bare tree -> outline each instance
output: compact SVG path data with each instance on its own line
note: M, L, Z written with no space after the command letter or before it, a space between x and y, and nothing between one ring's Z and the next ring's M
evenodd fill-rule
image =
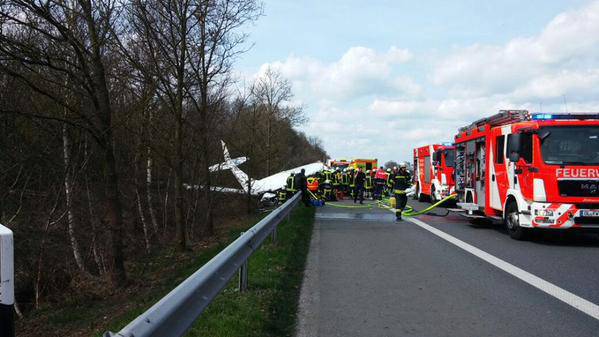
M0 30L0 70L5 73L20 80L33 90L68 111L67 117L55 113L19 110L15 111L1 111L5 113L23 113L36 118L58 121L86 131L92 136L103 150L106 175L106 201L110 234L112 262L111 267L113 283L122 285L126 279L122 239L123 221L123 214L119 188L119 174L114 152L113 109L111 103L108 67L112 44L111 33L116 16L116 1L108 0L95 1L87 0L49 2L38 0L11 0L3 2L0 6L0 16L2 20L2 26ZM65 99L64 91L83 99L75 103Z
M386 163L385 161L384 167L387 169L394 169L392 168L397 167L399 166L397 162L395 161L387 161Z
M278 121L284 121L293 127L302 124L306 120L301 107L291 105L290 101L293 97L292 88L290 82L281 75L280 72L268 67L262 76L257 79L252 88L253 95L258 105L262 107L266 114L265 118L266 128L266 175L272 174L272 165L271 163L276 155L276 151L273 148L273 140L276 136L278 129L273 125Z
M205 199L206 203L206 210L204 228L204 234L209 235L213 233L213 222L211 186L211 175L208 169L212 159L209 149L216 145L212 130L218 121L216 112L223 104L229 79L232 63L238 55L247 50L243 48L247 39L247 34L238 32L239 28L249 22L255 21L262 13L261 4L256 0L215 0L211 1L199 1L198 10L194 13L197 24L197 31L191 35L192 40L189 46L192 56L191 66L194 82L198 84L196 94L192 96L192 101L199 115L200 126L199 130L202 136L202 151Z
M140 55L129 57L137 68L157 83L157 96L175 118L173 137L174 154L170 162L174 175L175 205L175 224L179 244L183 249L186 245L186 236L183 189L184 155L183 147L186 142L186 127L190 127L198 133L201 146L199 151L203 162L202 168L205 203L205 234L211 234L213 226L211 188L211 177L208 169L211 159L210 152L214 143L215 110L221 104L225 94L232 62L237 55L242 52L247 35L242 33L236 33L237 29L249 21L255 20L262 11L256 0L214 0L210 1L190 0L150 0L148 1L135 1L131 7L132 31L143 38L136 42L142 51ZM198 114L192 123L188 111L195 110Z

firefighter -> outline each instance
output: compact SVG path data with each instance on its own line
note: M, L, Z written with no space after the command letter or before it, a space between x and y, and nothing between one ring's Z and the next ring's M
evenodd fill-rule
M374 198L380 200L382 197L383 192L386 180L386 177L385 172L383 167L381 166L377 171L375 175L375 185Z
M321 178L319 180L319 190L322 195L324 195L324 185L323 187L324 182L328 180L331 185L331 190L332 188L332 171L328 170L323 170L321 174Z
M344 169L341 176L342 179L341 182L342 191L346 196L348 191L349 185L349 176L347 171L349 170L345 169Z
M287 191L286 199L290 198L297 192L297 188L295 172L294 174L293 171L287 179L286 184L286 189L285 187L286 193Z
M365 193L367 198L373 198L373 180L370 169L369 171L368 169L366 172L366 179L364 185Z
M307 186L307 179L305 175L305 169L301 169L301 171L299 174L295 175L295 185L301 191L302 195L302 200L304 204L306 207L310 207L310 200L308 191Z
M391 168L388 168L386 171L385 187L386 193L387 196L391 196L393 188L393 177Z
M333 172L329 170L324 170L322 174L323 178L324 176L324 181L328 180L331 181L332 181L332 178Z
M331 179L332 187L332 192L335 197L335 201L337 199L337 195L340 187L340 177L339 170L338 168L332 171Z
M286 202L287 200L287 191L282 189L277 192L277 197L279 204L282 204Z
M363 173L361 168L358 168L357 173L356 171L353 178L354 188L353 193L354 203L356 203L358 198L360 199L360 204L363 204L364 196L364 186L366 177L364 171Z
M349 169L349 173L348 177L349 183L349 189L351 197L354 198L356 185L355 179L356 175L356 172L354 168L353 167Z
M323 192L322 193L324 200L329 201L333 201L335 200L333 192L333 189L331 181L331 180L326 179L323 183L319 185L321 188Z
M396 200L396 219L401 221L402 212L406 205L407 201L406 191L410 186L411 179L410 174L407 169L407 165L403 162L396 174L392 179L393 183L393 193Z
M308 177L307 180L307 189L315 195L317 195L319 192L319 179L316 177Z

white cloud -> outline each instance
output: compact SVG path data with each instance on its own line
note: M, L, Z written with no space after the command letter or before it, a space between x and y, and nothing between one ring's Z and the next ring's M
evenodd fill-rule
M528 37L515 38L503 45L484 45L478 44L455 50L447 57L438 62L431 77L434 84L449 88L453 96L472 97L515 93L521 100L543 98L560 97L568 92L569 88L578 88L575 82L580 83L588 68L599 69L599 1L595 1L580 9L562 13L549 22L539 35ZM549 86L543 79L554 80ZM589 84L587 78L585 83L585 87ZM577 78L576 73L582 71Z
M509 101L503 96L488 96L490 97L467 98L450 98L415 100L393 100L375 99L370 105L368 109L376 116L387 120L402 119L418 120L418 123L428 123L431 121L456 121L467 120L480 117L483 114L510 107L514 108L518 105Z
M267 67L271 67L279 71L293 83L295 91L300 95L321 99L347 100L375 94L390 93L394 95L404 92L408 95L413 95L420 92L420 87L408 77L394 76L394 66L408 62L412 59L412 55L408 50L392 47L386 52L380 53L372 49L364 47L352 47L337 61L330 63L326 63L307 57L290 56L285 60L262 65L259 73L264 72Z
M434 113L435 103L430 101L404 100L392 100L376 99L369 105L369 110L375 116L388 119L395 118L424 118L431 117Z
M595 99L599 90L599 68L578 71L566 70L560 70L549 74L536 77L527 82L526 84L516 89L512 95L517 99L524 100L550 101L556 98L561 101L563 97L575 97L581 100Z

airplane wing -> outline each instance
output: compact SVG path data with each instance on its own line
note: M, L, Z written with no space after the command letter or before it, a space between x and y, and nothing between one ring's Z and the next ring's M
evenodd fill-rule
M232 169L233 166L241 165L242 164L248 160L248 158L246 157L237 157L239 158L231 159L222 163L213 165L209 167L210 172L214 172L227 170Z
M245 190L236 188L226 187L216 186L212 186L211 185L210 190L214 192L228 193L239 194L244 194L248 193ZM192 185L184 183L184 188L188 190L192 189L197 190L205 187L202 185Z

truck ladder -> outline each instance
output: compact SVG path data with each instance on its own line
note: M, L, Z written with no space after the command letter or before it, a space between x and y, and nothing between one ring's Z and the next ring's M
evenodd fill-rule
M492 127L523 121L530 120L531 117L529 112L526 110L500 110L498 114L480 119L465 127L460 128L458 132L464 132L488 124Z

